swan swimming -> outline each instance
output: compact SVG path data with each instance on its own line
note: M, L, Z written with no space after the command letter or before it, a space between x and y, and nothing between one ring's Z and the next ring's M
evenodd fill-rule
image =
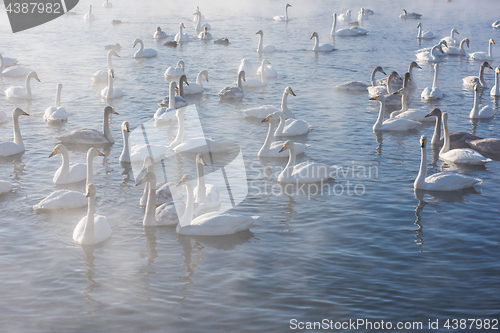
M187 95L193 95L202 93L204 90L202 79L204 77L207 83L209 81L208 78L208 72L207 70L203 70L198 73L196 80L196 83L192 83L184 87L184 94Z
M198 32L206 31L211 29L211 25L207 23L202 23L201 17L201 13L199 10L192 14L197 16L197 18L195 26L195 30Z
M477 85L475 85L474 88L474 104L469 116L470 119L485 119L492 118L494 115L494 110L488 105L483 106L480 110L479 107L479 90Z
M340 14L338 18L339 20L340 21L345 22L347 23L351 21L351 11L349 10L347 10L346 13L342 14Z
M366 83L357 81L351 81L336 86L335 88L337 89L346 90L352 90L365 91L370 85ZM385 75L387 75L381 66L377 66L372 72L371 77L371 86L374 87L376 86L375 76L377 72L379 72Z
M58 143L48 158L50 158L58 154L62 155L62 164L57 170L54 175L53 180L54 183L59 185L80 182L86 180L86 176L87 166L83 163L78 163L70 164L68 151L64 145Z
M90 4L89 8L89 12L84 15L83 19L87 21L91 21L95 20L95 16L96 15L92 14L92 7Z
M108 83L107 87L103 88L100 94L101 96L102 97L108 99L121 98L124 94L122 90L120 88L114 87L113 83L114 81L114 70L110 69L108 73Z
M275 113L269 115L261 121L264 122L269 122L269 126L267 135L263 145L259 151L258 154L259 157L288 157L289 151L284 154L280 154L280 150L285 142L283 141L276 141L272 142L273 138L274 127L280 118L279 114L275 112ZM297 143L296 146L296 155L303 154L308 147L308 145Z
M288 110L287 103L287 98L289 94L296 96L291 87L287 86L284 90L282 98L281 107L276 107L272 105L264 105L257 107L247 109L242 111L245 115L245 117L251 117L261 119L265 118L268 115L276 111L282 111L287 117L291 118L295 118L292 112Z
M443 95L442 91L437 87L438 67L438 63L434 64L434 76L433 81L432 88L427 87L423 90L421 94L421 98L427 101L431 100L442 99Z
M30 116L20 108L15 108L12 113L13 125L14 138L13 142L1 141L0 144L0 157L5 157L13 155L21 154L25 151L25 147L22 138L19 126L18 117L22 115Z
M335 12L333 15L333 23L332 28L330 34L331 37L338 36L342 36L346 37L353 36L351 37L365 35L369 32L365 29L363 29L356 26L354 26L350 28L345 28L337 30L336 29L336 25L337 17Z
M110 49L107 54L107 70L103 70L95 72L92 77L92 79L94 83L101 82L107 82L109 70L113 68L112 65L112 61L111 57L114 56L120 58L120 57L115 50L111 49Z
M466 54L464 48L464 42L469 48L469 40L468 38L464 38L460 43L460 47L456 47L452 46L443 48L443 51L448 55L458 55L465 56Z
M421 61L428 62L442 62L441 58L435 55L436 50L438 50L442 53L444 54L441 44L437 44L439 45L435 45L431 48L430 52L421 52L416 54L417 59Z
M492 88L490 92L490 95L493 96L500 96L500 81L499 79L500 69L498 66L495 70L495 84Z
M186 208L185 212L176 229L177 233L191 235L201 235L212 236L233 234L240 231L247 230L260 216L245 216L233 214L215 212L202 215L193 219L194 198L193 189L193 181L192 177L186 174L182 178L178 185L186 185L187 195Z
M25 83L25 87L16 86L12 87L9 87L9 88L5 90L5 95L7 98L18 99L22 99L31 100L32 98L32 94L30 84L30 79L33 78L40 82L41 82L36 73L37 72L31 71L26 77Z
M365 9L362 7L358 13L358 21L369 20L369 16L366 14L365 13Z
M161 28L162 27L157 27L156 31L154 32L153 37L155 39L160 39L167 38L167 36L166 32L162 31Z
M414 183L414 188L417 189L432 191L454 191L469 188L476 184L480 184L483 180L452 172L442 172L427 176L427 167L426 144L426 138L423 134L420 139L421 147L421 160L420 169Z
M471 59L483 61L487 60L491 61L493 60L492 49L493 44L495 44L494 40L490 38L489 42L488 53L484 52L477 52L469 54L469 58Z
M182 43L189 42L189 36L187 33L183 32L183 28L185 28L184 24L180 22L179 27L179 32L175 35L174 40L175 41L179 43Z
M4 67L5 68L7 68L13 66L18 63L18 60L13 58L8 57L4 57L2 56ZM0 54L1 56L1 52Z
M262 60L261 66L258 67L257 71L257 75L261 75L262 69L264 69L264 73L263 71L265 77L268 78L270 77L273 78L277 77L277 72L276 70L267 59L263 59L265 60Z
M209 40L213 39L213 38L210 32L208 32L208 28L206 27L204 27L204 30L198 34L198 38L204 40Z
M455 32L458 36L459 34L458 32L454 27L451 31L451 32L450 36L445 37L441 39L441 41L445 41L448 45L453 46L459 45L458 44L458 40L454 39L454 36Z
M470 76L463 78L463 85L467 87L472 89L476 85L480 88L487 88L487 85L485 80L484 79L484 69L487 68L493 69L489 63L485 61L481 64L479 71L479 76Z
M0 76L9 77L25 76L32 72L32 69L22 66L18 66L8 67L5 60L1 54L0 55Z
M500 28L500 20L498 20L492 23L492 28L496 29Z
M288 15L288 7L292 7L292 5L288 4L286 4L285 11L285 16L274 16L273 19L275 21L287 21L289 20Z
M388 119L384 121L385 113L385 99L386 99L384 95L381 95L370 98L370 100L378 100L381 104L377 121L373 126L373 132L380 131L406 131L417 128L421 124L418 122L406 119L392 118Z
M252 77L254 72L252 63L247 59L242 59L240 65L238 69L238 74L240 71L244 71L245 73L245 78Z
M311 39L315 38L315 43L312 50L316 52L330 52L334 50L334 49L333 45L326 43L319 43L319 37L317 33L318 32L313 32L310 38Z
M491 159L485 157L476 151L469 148L462 148L450 150L450 146L448 128L447 124L448 114L445 112L442 113L442 118L444 134L444 143L439 153L439 158L447 162L450 162L462 164L483 165L487 162L491 162Z
M222 99L236 99L243 98L244 96L244 92L242 88L242 81L245 81L245 72L241 70L238 74L237 81L237 85L236 87L232 87L228 86L222 89L219 93L219 97Z
M407 97L409 93L409 87L403 87L395 93L401 93L402 97L402 109L398 111L394 111L390 114L390 118L407 119L420 122L432 122L435 121L431 118L427 117L428 112L424 110L418 109L408 109ZM409 76L409 73L406 73L404 77Z
M110 106L106 106L104 109L103 126L103 130L102 132L92 129L77 129L67 133L61 135L56 137L56 139L63 143L82 144L107 144L115 142L112 136L109 126L109 118L111 114L119 114Z
M181 75L178 80L178 91L179 95L175 96L175 108L177 108L184 107L188 105L188 103L185 98L184 88L183 83L186 83L187 86L189 86L186 75ZM169 96L166 97L159 103L161 107L165 107L170 105L169 101L170 99L170 93L169 91Z
M259 53L268 53L275 52L276 49L274 45L263 45L263 34L264 34L262 30L259 30L256 34L260 35L259 36L259 41L258 46L256 51Z
M278 115L280 120L279 124L274 134L275 137L292 136L296 136L303 135L308 133L310 129L310 124L303 120L291 119L285 120L286 116L282 111L277 111L273 113Z
M102 7L105 8L112 8L112 3L111 3L107 0L104 1L106 2L103 2Z
M371 86L369 86L365 89L367 89L369 93L369 97L375 97L379 95L385 95L389 96L394 94L395 91L392 86L392 83L395 79L400 78L399 74L394 71L390 73L385 82L385 85Z
M484 153L495 154L500 154L500 139L494 138L485 138L487 139L466 140L467 144L475 150L477 150Z
M413 68L423 69L414 61L412 61L409 66L408 71L410 75L407 85L410 90L414 90L418 87L413 76ZM393 86L395 85L398 89L401 88L404 82L403 81L399 75L398 76L393 78L391 84ZM384 77L384 78L378 80L380 84L381 85L386 86L387 84L388 77Z
M171 66L167 68L164 74L165 77L170 80L176 79L178 77L185 74L184 69L185 71L185 65L184 61L180 60L179 60L176 67Z
M170 122L176 120L175 116L176 104L175 92L176 86L176 81L171 81L169 85L169 97L168 108L164 107L160 104L160 106L155 113L153 117L155 123L159 123Z
M265 87L266 85L266 77L262 71L259 75L260 77L260 79L256 78L246 78L245 81L241 82L243 88L256 88Z
M127 163L138 162L143 161L145 157L151 155L155 160L159 159L164 156L164 152L168 149L165 145L151 144L137 144L130 147L129 137L130 129L130 124L125 120L122 124L122 134L124 143L122 152L119 158L119 163Z
M431 39L435 38L434 34L431 32L426 31L422 31L422 26L420 22L419 22L417 26L418 30L419 28L418 32L417 39Z
M45 111L43 116L43 120L48 123L59 123L68 120L67 113L65 109L66 108L60 107L60 103L61 93L63 85L60 82L57 86L57 90L55 102L54 106L50 107L48 107Z
M404 8L403 11L402 9L403 13L399 17L403 19L420 19L422 15L417 13L408 13Z
M157 51L151 48L148 48L146 49L145 50L143 41L140 39L138 38L134 40L134 42L133 49L138 43L140 46L139 50L136 51L134 55L134 58L148 58L153 57L157 55Z
M111 228L105 216L95 214L96 188L94 184L88 184L87 187L88 208L87 215L80 220L73 232L73 237L74 241L80 244L97 244L105 241L111 236L112 232Z

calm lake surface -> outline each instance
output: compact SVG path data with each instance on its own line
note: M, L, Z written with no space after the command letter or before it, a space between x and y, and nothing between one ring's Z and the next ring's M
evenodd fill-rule
M0 9L0 52L35 70L42 83L32 80L33 101L27 102L0 97L2 110L9 114L18 106L31 115L19 118L26 151L20 158L0 160L0 179L15 183L15 191L0 196L0 325L2 332L279 332L291 331L290 321L311 322L325 319L341 322L358 319L421 322L425 331L429 320L439 319L440 331L447 319L500 318L500 284L499 161L488 162L485 167L456 168L428 157L429 173L452 170L483 179L483 183L469 191L437 194L414 194L413 183L420 165L420 135L432 138L433 125L423 125L419 130L399 135L373 133L372 127L378 115L379 102L369 101L367 92L347 93L334 89L337 84L353 80L368 82L372 69L380 64L388 74L394 70L403 76L417 49L434 45L454 27L471 42L467 52L486 51L489 38L495 39L493 68L500 65L500 29L491 29L491 23L500 18L498 1L315 1L292 1L289 23L274 22L271 17L284 14L285 1L211 2L113 1L113 8L103 9L100 2L82 0L73 11L78 15L64 16L35 28L12 35L4 7ZM245 161L249 191L247 198L233 210L241 214L261 216L248 231L229 236L195 237L178 235L173 227L146 228L142 226L143 209L137 204L144 188L135 185L132 172L117 162L123 147L120 124L127 120L133 129L151 119L159 101L169 94L163 71L183 59L189 82L194 82L200 69L210 72L203 95L188 99L197 109L206 136L239 144ZM57 143L55 136L82 127L101 129L105 101L98 95L105 85L92 85L91 74L106 67L106 45L120 43L119 58L114 57L115 84L125 95L111 104L119 114L111 118L111 130L116 142L94 160L94 181L97 187L97 213L106 216L114 233L110 239L95 247L83 247L73 242L72 231L87 209L37 214L31 207L56 189L84 190L84 183L58 187L51 180L61 158L47 158ZM267 124L244 118L241 110L265 104L279 105L285 86L291 86L297 96L288 96L289 109L312 126L310 135L296 139L311 146L297 161L310 160L343 167L344 172L317 193L313 190L283 192L276 179L288 160L261 160L256 156L267 134ZM462 86L462 77L477 74L480 62L461 57L443 57L438 83L445 97L434 105L420 101L421 90L432 85L433 66L423 63L413 72L418 87L409 106L429 110L436 106L449 113L450 131L470 131L481 137L499 138L499 101L489 96L489 88L481 97L481 104L490 104L497 114L490 122L471 123L469 119L474 93ZM264 43L276 45L277 51L265 56L278 71L278 78L269 81L265 89L248 90L240 103L220 103L218 91L235 82L240 59L248 58L256 70L261 59L256 51L259 29L264 30ZM362 6L376 12L362 26L370 31L366 37L330 39L332 12L339 14L351 8L354 19ZM60 127L46 125L41 118L45 109L53 104L57 83L63 83L61 104L69 113L69 121ZM191 19L197 4L211 27L214 38L229 37L229 47L197 40ZM151 38L158 25L172 38L183 21L192 41L176 48L167 47ZM420 23L439 38L417 42L417 20L399 20L403 8L423 15ZM159 52L152 59L133 59L135 37ZM314 54L310 37L313 31L337 49L332 53ZM0 141L12 141L12 119L0 125ZM24 83L24 78L0 78L0 91ZM70 149L70 161L85 163L86 149ZM96 20L90 23L81 19L91 4ZM488 88L494 85L494 71L484 71ZM176 129L172 127L164 142L173 140ZM186 162L170 158L171 166ZM118 26L111 23L115 19L123 21Z

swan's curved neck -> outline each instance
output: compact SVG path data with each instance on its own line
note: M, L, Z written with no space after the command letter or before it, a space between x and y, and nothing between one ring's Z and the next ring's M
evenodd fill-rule
M143 225L154 225L156 221L155 215L156 205L156 177L151 177L151 178L148 182L146 187L148 187L148 194L146 206L145 213L143 221Z
M123 143L124 141L123 150L121 156L121 160L125 162L129 162L131 161L130 157L129 138L129 133L127 130L123 130Z
M435 50L436 51L438 47L438 45L434 45L431 49L430 53L430 57L434 60L436 60L437 59L435 55L434 54Z
M426 148L424 145L421 150L421 163L419 173L416 179L415 178L414 187L417 188L422 188L425 183L425 181L427 174L427 161L426 152Z
M240 71L238 74L237 83L237 87L241 89L242 89L242 81L243 73Z
M91 244L95 243L95 228L94 224L95 218L95 205L96 197L95 195L91 195L88 199L88 206L87 217L83 232L83 236L82 241L83 244Z
M69 157L68 152L64 149L60 149L60 153L62 157L61 175L67 176L69 172Z
M110 112L106 111L104 112L103 123L103 133L106 138L110 143L114 143L114 138L113 138L110 130L109 123ZM108 92L109 94L109 89Z
M444 138L444 142L443 146L440 151L440 155L441 154L448 152L450 148L450 141L447 123L447 120L445 119L442 120L443 124Z
M474 104L470 114L470 118L477 118L477 117L479 114L479 100L478 96L479 94L478 90L475 89L474 94Z
M176 115L178 122L178 131L176 137L172 143L170 144L170 148L172 149L179 145L182 141L184 136L184 123L183 114L181 113L176 113Z
M28 99L31 99L32 97L31 89L30 84L30 80L32 76L30 75L29 74L26 78L25 85L26 85L25 90L26 88L26 95Z
M438 72L438 66L436 66L435 69L432 88L433 89L437 88L437 84Z
M454 37L455 29L453 29L452 28L450 37L453 42Z
M112 67L112 62L111 58L113 50L109 50L107 56L107 66L108 70L114 67Z
M107 99L112 99L114 97L113 84L113 80L112 75L108 75L108 88L106 96Z
M138 43L140 44L140 48L138 52L141 53L144 51L144 44L141 39Z
M492 55L492 47L493 43L489 43L488 56L490 58L494 57Z
M285 20L289 21L288 20L288 11L287 13L288 6L286 6L285 9Z
M390 95L394 93L391 82L392 82L392 81L395 76L396 75L389 75L389 76L386 82L386 89L389 95Z
M203 89L202 76L203 78L203 71L202 71L198 73L196 80L196 82L200 87L201 88Z
M14 116L13 119L13 123L14 139L14 143L23 148L24 148L24 144L22 138L19 126L19 119L18 121L19 116Z
M377 69L375 69L372 71L371 78L371 82L372 86L376 86L375 76L377 71Z
M334 36L335 35L336 25L336 15L334 15L333 18L333 22L331 31L330 36Z
M196 200L195 202L199 204L207 202L206 201L206 186L204 176L203 164L199 163L197 163L197 173L198 183L197 187Z
M296 153L295 146L291 145L288 149L289 149L289 159L287 164L285 168L282 172L283 175L285 175L285 177L290 177L293 171L296 161Z
M55 105L53 105L57 108L61 107L60 106L61 93L62 89L62 85L58 85L56 96L55 103Z
M484 72L485 66L481 65L479 72L479 79L480 85L484 87L485 85L486 87L486 83L484 81Z
M170 85L169 88L169 103L168 107L171 109L175 109L176 106L175 101L175 87L172 85Z
M380 102L381 104L379 112L379 115L377 120L374 126L374 129L376 129L382 126L384 120L385 112L385 100L381 100Z
M285 126L285 119L284 114L279 114L280 119L280 123L279 123L278 127L275 132L275 136L281 136L283 135L283 131Z
M465 52L464 47L465 39L463 39L460 43L460 51Z
M313 51L315 51L319 50L319 37L315 36L315 43L313 49Z
M186 184L187 195L186 206L184 214L182 218L179 222L179 227L184 227L190 225L193 217L194 199L193 190L193 186L192 181L188 181L184 184Z
M89 154L87 154L87 177L86 186L88 186L88 184L93 183L93 162L94 156Z
M270 119L269 122L269 126L268 131L265 142L264 143L259 152L259 155L269 152L272 141L274 125L274 121Z
M263 47L263 35L261 34L259 34L259 41L258 45L257 52L261 52Z
M183 30L182 25L179 25L179 39L181 40L183 36ZM200 23L199 22L199 18L197 24L197 29Z
M418 36L416 37L421 38L422 36L422 28L419 24L419 26L418 29L419 27Z
M436 115L436 123L434 133L431 142L432 145L436 145L440 144L441 134L441 128L442 120L441 115L440 113L437 117Z
M284 114L289 118L295 119L295 117L293 113L289 110L287 106L287 102L288 92L285 91L283 94L282 98L281 109Z

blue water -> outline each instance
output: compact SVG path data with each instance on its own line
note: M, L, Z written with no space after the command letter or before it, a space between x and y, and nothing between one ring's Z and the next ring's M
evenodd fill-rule
M417 42L417 20L400 21L401 8L422 13L422 26L439 37L445 37L453 27L470 40L468 52L485 51L490 37L500 44L500 30L490 28L499 11L498 2L436 1L409 2L373 1L296 1L289 10L289 24L272 22L273 15L283 15L284 1L178 3L113 1L113 9L103 9L98 2L81 1L74 10L78 15L62 17L33 29L12 35L4 9L0 9L0 52L37 71L42 83L32 80L33 99L30 103L1 98L1 109L7 113L18 106L31 115L19 120L27 152L19 158L0 160L0 178L14 182L16 190L0 196L0 325L2 332L283 332L291 330L290 320L313 322L325 319L341 322L358 319L421 322L425 331L429 320L438 320L441 332L446 319L500 318L499 161L493 161L480 168L461 168L457 171L483 179L483 183L468 191L418 196L412 186L420 165L420 135L432 136L433 125L402 135L375 135L371 129L378 115L379 103L368 100L367 93L343 93L333 87L349 80L366 81L376 65L403 75L418 48L431 46L439 40ZM169 93L164 70L184 59L189 82L203 69L209 70L209 80L201 97L189 99L196 105L206 136L237 143L242 149L247 169L249 195L235 210L241 214L262 216L248 231L229 236L197 237L177 235L174 227L143 228L143 211L138 204L143 188L134 186L131 173L117 162L122 149L120 123L128 121L133 129L151 119L159 101ZM71 233L86 209L53 213L34 213L32 206L56 189L68 188L83 191L84 184L62 187L52 184L52 175L61 163L59 157L48 159L60 133L83 127L101 129L103 107L108 103L98 95L104 85L92 85L91 74L106 67L106 44L121 44L120 59L113 58L116 82L125 95L111 103L120 115L112 117L111 130L117 142L93 162L98 195L97 212L108 217L114 236L97 247L83 247L74 243ZM256 157L267 132L267 124L244 118L240 110L264 104L279 105L284 87L291 86L298 97L288 97L289 109L312 125L312 132L298 140L311 146L299 161L311 160L342 167L346 172L327 184L316 196L315 190L283 192L276 179L287 160L262 160ZM461 78L477 74L480 62L445 56L437 83L446 96L435 104L424 103L418 96L424 87L432 85L433 72L427 63L413 73L418 86L410 106L431 110L435 105L449 113L450 131L473 131L477 136L498 138L498 99L491 98L487 89L480 101L493 107L497 113L491 121L473 124L467 119L473 104L473 92L462 87ZM218 90L235 82L240 60L247 57L258 69L257 30L265 31L264 44L274 44L278 51L266 56L278 71L278 79L270 81L265 89L248 91L240 103L219 103ZM361 5L376 12L363 26L371 32L366 37L330 39L331 17L350 8L355 16ZM214 38L228 37L231 43L228 47L195 40L191 21L197 4L211 26ZM61 104L69 113L69 122L61 127L48 126L41 120L44 109L53 104L56 84L64 83ZM154 41L152 35L158 25L172 38L183 21L192 42L172 49ZM158 50L157 58L133 60L133 42L136 37ZM336 52L314 55L309 36L316 30L322 42L334 43ZM0 90L25 83L23 78L0 78ZM453 169L444 163L433 161L428 151L428 172ZM12 140L12 121L0 125L0 140ZM85 149L70 151L71 162L85 162ZM91 3L97 20L90 24L81 18ZM493 70L486 70L485 78L490 88L494 83ZM122 25L111 25L112 19L122 20ZM493 51L498 60L498 44Z

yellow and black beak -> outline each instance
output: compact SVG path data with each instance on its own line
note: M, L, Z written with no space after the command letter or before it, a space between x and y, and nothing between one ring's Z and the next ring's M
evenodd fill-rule
M86 196L87 198L91 196L92 194L92 190L90 187L87 191Z
M290 87L290 94L294 96L296 96L296 95Z
M268 122L271 116L272 115L269 115L260 122Z
M424 137L422 137L420 141L421 145L421 148L424 148L426 143L426 138Z
M28 114L24 111L21 109L22 116L23 115L29 116L29 114Z
M130 127L127 123L126 128L127 132L130 132Z
M287 149L287 144L286 143L284 144L283 145L279 152L280 153Z
M57 153L57 149L52 150L54 151L49 155L49 159L50 158L56 155Z
M105 153L104 155L100 150L97 150L98 156L102 156L105 157Z
M368 99L371 100L377 100L378 96L379 95L376 96Z

